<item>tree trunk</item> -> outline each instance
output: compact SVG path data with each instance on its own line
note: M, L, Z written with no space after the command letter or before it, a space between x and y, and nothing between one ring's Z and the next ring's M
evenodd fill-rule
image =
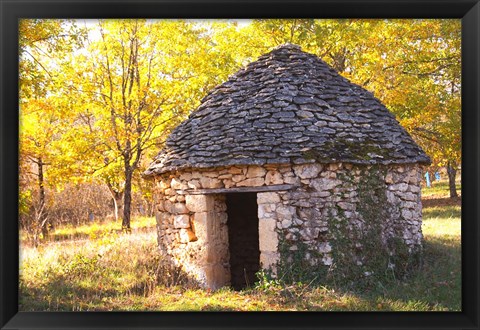
M456 189L455 181L457 169L453 167L451 162L448 162L447 167L447 171L449 182L450 198L454 198L458 196Z
M39 207L41 208L44 206L45 202L45 193L44 182L43 163L41 157L38 161L37 166L38 164L38 174L39 194Z
M121 214L122 217L123 215L123 193L116 193L113 199L114 203L115 210L114 211L115 222L117 222Z
M130 166L126 166L125 171L126 177L125 175L126 182L125 180L124 201L124 205L122 225L122 229L130 232L131 198L132 178L133 174L133 170Z
M45 196L44 177L44 173L43 169L44 165L42 158L39 158L37 163L38 167L38 174L39 196L39 207L40 213L38 217L38 220L42 234L44 239L48 237L49 228L51 225L49 221L45 221L46 217L45 204Z
M114 204L114 216L115 222L117 222L120 214L123 215L123 192L119 191L118 192L108 180L106 183L109 190L111 194Z

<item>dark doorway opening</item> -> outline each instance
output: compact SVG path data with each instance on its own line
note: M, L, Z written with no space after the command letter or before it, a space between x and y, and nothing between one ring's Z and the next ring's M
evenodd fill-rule
M228 219L228 230L231 277L231 286L236 290L240 290L248 286L252 286L257 279L255 274L259 271L260 267L259 234L258 229L257 198L256 193L230 193L226 195L226 200Z

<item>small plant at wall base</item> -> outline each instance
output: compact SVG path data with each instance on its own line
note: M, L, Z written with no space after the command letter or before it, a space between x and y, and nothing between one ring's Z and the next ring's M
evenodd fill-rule
M277 278L284 283L293 283L312 284L317 285L325 283L329 271L329 267L319 262L322 258L321 254L311 249L307 244L303 242L297 237L290 241L281 235L280 236L278 248L280 256L279 260L276 265L277 271Z

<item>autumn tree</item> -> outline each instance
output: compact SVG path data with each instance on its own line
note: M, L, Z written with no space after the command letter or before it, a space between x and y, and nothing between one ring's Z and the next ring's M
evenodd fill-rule
M157 149L162 144L171 128L185 118L197 105L201 96L210 84L198 55L208 56L207 40L202 41L202 30L191 23L180 21L117 20L119 21L100 21L96 27L98 34L89 44L88 52L77 54L70 60L72 64L69 75L71 90L79 102L78 123L85 122L78 129L84 132L87 143L84 156L86 163L92 170L91 174L102 178L119 205L119 196L123 196L123 207L122 228L130 230L133 175L140 167L143 155L150 149Z
M71 22L56 20L21 19L19 23L19 81L20 127L20 204L21 216L30 213L33 217L29 224L32 230L43 230L44 237L48 232L48 227L52 225L48 215L46 203L46 186L49 169L54 161L55 150L61 138L65 109L62 104L62 100L56 92L55 87L57 75L55 58L71 51L79 47L85 35L84 31ZM33 186L32 181L36 181L37 201L33 201Z

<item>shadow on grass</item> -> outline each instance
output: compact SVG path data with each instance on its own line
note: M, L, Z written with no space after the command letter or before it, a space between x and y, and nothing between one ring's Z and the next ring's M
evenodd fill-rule
M122 310L141 309L142 301L155 292L156 287L173 287L180 286L186 289L198 288L199 284L193 278L171 263L165 262L161 263L156 259L149 259L149 263L136 265L141 268L130 279L131 283L126 283L121 269L109 267L104 265L98 265L95 258L74 259L74 266L65 266L62 273L56 269L45 273L47 280L39 285L27 285L20 279L19 311L77 311L86 310L93 311ZM132 301L136 301L135 306L129 305ZM145 276L148 272L149 276Z
M103 310L104 299L108 298L117 297L125 293L112 289L103 289L83 286L68 279L62 276L53 276L46 284L39 287L27 287L20 282L19 303L19 311L69 311L92 310Z
M461 310L461 258L460 241L446 238L430 238L425 241L423 259L421 267L403 280L397 279L388 279L383 283L371 288L366 292L355 292L354 294L360 298L369 301L372 306L376 307L381 306L380 310L404 310L408 309L415 310L440 310L457 311Z
M461 205L461 196L453 198L447 197L431 198L427 198L429 197L422 198L422 204L423 208L438 207L456 206L460 207Z
M404 279L394 279L390 273L366 286L355 283L351 283L348 287L324 282L324 287L320 285L306 289L295 285L288 286L267 295L266 299L272 304L280 302L285 309L291 308L299 310L320 311L461 311L461 262L460 245L458 241L440 238L426 240L424 248L423 262L419 269Z

